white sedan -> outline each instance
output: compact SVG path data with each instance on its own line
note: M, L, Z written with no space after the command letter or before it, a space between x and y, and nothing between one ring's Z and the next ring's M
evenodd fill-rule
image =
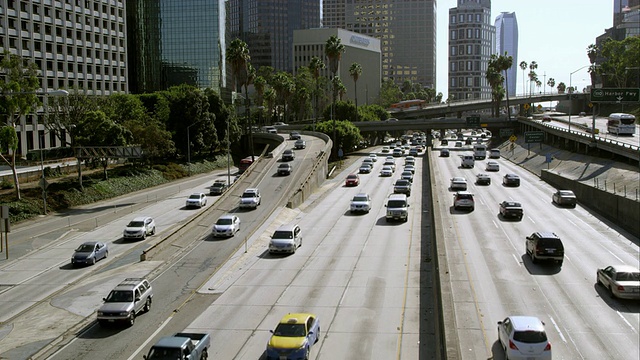
M499 171L500 169L499 163L495 161L488 161L486 167L486 171Z
M207 201L207 196L203 193L195 193L190 195L188 199L186 201L186 206L187 208L194 207L198 207L200 208L206 205Z
M393 171L391 167L389 166L383 166L380 172L380 176L385 177L389 177L393 175Z
M214 237L230 237L235 235L240 229L240 219L235 215L228 214L220 217L217 221L213 227L212 233Z
M597 283L607 289L612 297L617 297L623 299L640 299L640 270L634 266L626 265L615 265L597 270Z

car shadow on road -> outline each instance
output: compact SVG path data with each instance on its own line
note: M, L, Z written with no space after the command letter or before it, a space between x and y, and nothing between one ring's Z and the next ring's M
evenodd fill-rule
M354 217L359 217L364 216L368 214L368 212L351 212L350 210L346 210L343 214L343 216Z
M613 297L608 289L601 285L594 282L594 289L596 293L596 296L601 298L610 308L616 311L623 313L640 313L640 302L636 300L625 299L621 299Z
M472 213L475 210L471 209L459 210L457 208L456 210L454 206L451 206L450 209L450 214L455 215L459 215Z
M553 261L543 261L539 260L539 263L535 264L532 261L529 255L525 251L521 256L522 263L527 270L531 275L554 275L560 272L562 267L558 265ZM523 241L523 247L525 244Z
M397 226L405 223L405 221L399 220L390 220L388 221L385 216L383 216L377 219L375 226Z
M505 353L499 340L495 340L491 347L491 351L492 355L489 359L494 360L502 360L506 359Z
M123 203L114 205L106 206L102 206L87 208L74 208L63 211L58 212L53 214L53 216L64 217L68 217L71 212L75 215L82 214L86 214L97 213L106 210L117 210L118 208L135 206L138 203Z

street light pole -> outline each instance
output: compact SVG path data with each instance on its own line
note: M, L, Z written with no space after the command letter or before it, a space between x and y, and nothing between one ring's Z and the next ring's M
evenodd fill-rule
M590 66L591 65L585 65L574 71L570 73L569 97L570 103L570 108L568 120L568 129L569 133L571 129L571 119L573 104L573 94L572 79L572 75L577 72L581 70Z

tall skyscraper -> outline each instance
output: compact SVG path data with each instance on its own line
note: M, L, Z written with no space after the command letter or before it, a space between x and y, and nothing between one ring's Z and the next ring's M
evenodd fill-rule
M225 62L225 0L198 1L194 0L132 0L127 2L128 55L130 66L130 89L133 94L163 90L175 85L188 84L201 88L211 88L222 93L226 85Z
M449 65L448 76L449 82L448 93L453 100L474 99L491 99L491 88L485 76L491 54L495 53L495 28L491 23L491 0L458 0L456 8L449 9Z
M515 96L516 92L518 61L518 28L516 16L514 12L503 12L496 17L495 24L497 41L496 42L496 49L495 53L498 55L504 55L505 53L513 58L513 64L511 68L506 71L506 77L505 81L509 96L511 97Z
M366 35L379 39L381 43L382 59L382 79L391 79L398 84L408 80L426 87L436 88L436 0L397 0L393 1L383 0L361 0L357 1L337 0L323 0L323 27L340 28Z
M0 53L8 52L18 55L36 64L40 70L39 76L42 92L64 89L71 90L76 88L79 92L91 95L108 95L112 93L127 91L127 73L125 15L125 0L90 0L70 2L41 0L19 1L0 1ZM43 113L24 116L16 126L19 141L18 153L25 156L29 150L62 146L58 139L67 139L68 135L46 132ZM48 98L41 99L46 103Z
M240 38L247 43L250 51L251 63L256 69L262 66L270 66L279 71L293 72L292 58L293 50L293 31L320 27L320 4L318 0L228 0L227 4L228 18L228 33L230 39Z

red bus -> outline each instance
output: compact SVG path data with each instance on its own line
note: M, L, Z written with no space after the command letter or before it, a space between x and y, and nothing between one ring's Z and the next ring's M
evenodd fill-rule
M241 174L251 166L253 162L253 160L251 156L250 156L240 160L239 167L238 165L239 173Z
M394 112L410 110L416 110L424 108L426 105L426 100L418 99L415 99L411 100L405 100L398 103L391 104L390 112Z

